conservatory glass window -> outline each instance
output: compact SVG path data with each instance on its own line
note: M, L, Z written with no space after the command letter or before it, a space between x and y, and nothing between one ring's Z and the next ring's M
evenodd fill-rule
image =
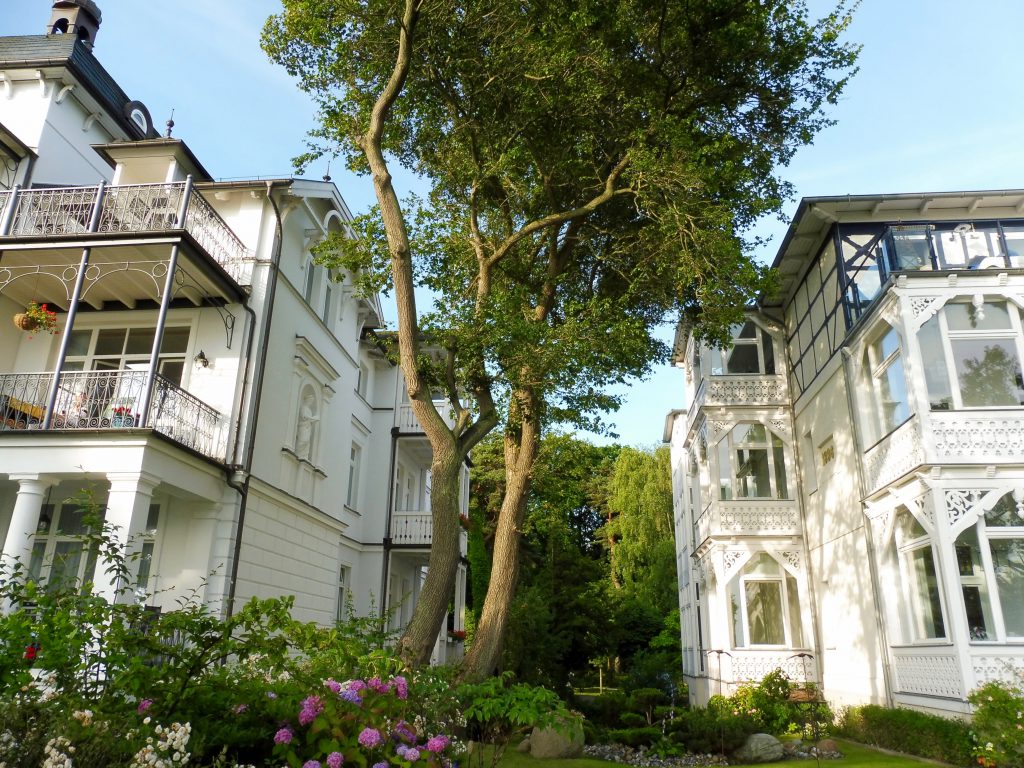
M754 556L731 582L729 588L732 607L734 647L769 646L802 647L804 641L800 608L799 593L796 580L771 556L763 552Z
M890 557L897 572L898 584L895 592L899 601L900 622L905 642L925 641L945 638L945 625L934 551L927 532L906 506L897 507Z
M866 370L870 373L875 425L878 436L887 434L909 418L910 412L908 394L902 358L902 351L899 334L894 328L890 328L869 345L866 354Z
M735 426L719 443L718 452L719 497L724 500L746 498L789 498L786 474L785 450L783 440L761 423L742 423Z
M972 526L959 535L955 544L962 589L964 609L973 641L1019 640L1024 637L1024 503L1016 501L1013 493L1007 493Z
M1012 407L1024 405L1024 378L1021 365L1021 328L1018 310L1003 300L984 300L979 296L973 300L950 303L924 324L919 334L930 404L933 410L981 407Z
M711 353L711 375L736 374L775 374L774 348L771 336L751 320L732 327L733 345L730 349L712 348Z

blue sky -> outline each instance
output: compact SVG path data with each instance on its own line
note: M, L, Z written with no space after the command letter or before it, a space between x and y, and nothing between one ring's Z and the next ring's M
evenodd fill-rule
M1024 100L1020 95L1020 30L1024 28L1024 3L1019 0L863 0L848 37L864 45L859 70L831 114L838 124L822 132L813 145L803 148L783 174L795 184L797 196L1024 188ZM174 109L175 136L184 139L216 178L290 175L291 158L303 150L305 132L314 125L315 110L282 69L269 64L258 45L263 20L280 6L273 0L175 0L166 4L139 0L98 0L103 16L94 53L130 96L145 103L159 129ZM664 363L648 379L625 388L626 404L612 420L622 442L639 445L660 443L666 412L683 406L682 374ZM0 35L44 33L51 5L45 0L3 0ZM334 166L330 173L354 213L364 211L374 202L371 183ZM761 223L757 233L774 238L757 256L771 262L786 224L773 219ZM824 12L829 3L811 0L812 11ZM395 174L399 184L409 186L412 177ZM786 217L796 210L796 199L784 207ZM313 167L308 174L319 178L326 168Z

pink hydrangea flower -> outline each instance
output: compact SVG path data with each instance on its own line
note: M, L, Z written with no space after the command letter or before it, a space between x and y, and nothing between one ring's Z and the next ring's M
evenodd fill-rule
M153 703L152 699L144 699L139 702L137 709L137 713L141 714L149 710Z
M274 743L277 744L290 744L294 735L290 728L284 727L275 732Z
M389 685L385 684L379 677L374 677L367 681L368 687L375 692L381 694L388 693L390 689Z
M405 759L410 762L415 762L419 759L420 755L420 751L415 748L409 748L406 752Z
M323 700L318 696L312 695L303 700L298 717L300 725L308 725L314 721L319 714L323 711L324 707Z
M312 759L307 761L303 764L302 768L321 768L321 763L314 759Z
M437 735L428 740L426 744L426 749L431 752L438 753L442 752L448 746L450 742L449 738L443 735Z
M366 688L367 684L362 680L357 679L348 682L347 687L346 685L347 690L358 691Z
M335 751L329 754L325 760L327 768L341 768L344 762L344 755L340 752Z
M373 748L379 746L383 740L381 733L376 729L370 728L366 728L358 735L358 743L364 747L369 748Z
M240 703L235 705L232 710L234 714L242 714L248 709L248 705L244 703Z
M330 678L324 681L324 685L335 694L339 694L341 692L342 688L341 684L334 680Z
M406 700L408 696L408 681L402 676L397 676L392 679L391 683L396 693L397 698L401 700Z

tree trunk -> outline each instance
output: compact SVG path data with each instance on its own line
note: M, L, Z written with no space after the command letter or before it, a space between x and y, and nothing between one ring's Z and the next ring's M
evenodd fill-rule
M411 620L399 642L399 651L404 662L412 667L428 663L454 591L456 573L460 556L459 543L460 528L458 515L459 503L461 457L456 449L440 452L435 450L431 469L432 475L431 501L433 528L432 541L426 577Z
M507 630L511 603L514 597L517 583L520 551L519 540L532 478L532 471L539 447L540 431L534 408L528 407L518 434L505 433L506 487L496 526L490 580L482 612L469 650L462 664L460 679L469 682L480 681L494 672L499 662Z

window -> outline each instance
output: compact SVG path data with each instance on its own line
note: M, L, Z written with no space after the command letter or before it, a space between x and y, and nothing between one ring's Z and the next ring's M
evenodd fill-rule
M955 546L963 603L971 639L977 641L992 641L1019 640L1024 638L1024 503L1015 501L1014 493L1007 493L973 525L958 536ZM1024 500L1024 493L1017 493Z
M358 369L356 390L359 395L365 398L367 394L369 383L369 366L365 363L361 362Z
M58 504L47 503L42 505L33 544L29 566L29 573L32 579L46 583L48 587L65 587L76 584L80 585L93 581L97 557L96 547L88 547L85 538L91 531L84 518L88 510L73 500Z
M155 335L155 327L144 326L128 328L108 328L73 330L70 337L64 371L81 371L85 370L106 371L128 370L147 371ZM170 326L165 328L158 359L158 372L177 386L182 382L191 328Z
M357 510L361 468L361 460L362 448L358 443L353 442L351 447L347 494L346 497L346 505L353 510Z
M876 439L887 434L908 419L910 415L907 387L903 364L900 337L896 330L891 327L869 344L865 354L865 370L869 376L870 394L872 401L872 422L868 431Z
M734 647L740 648L758 646L802 647L804 643L799 594L796 580L770 555L762 552L754 556L730 583L729 590L732 607Z
M307 304L312 305L312 301L316 280L316 266L312 261L307 264L303 292L303 296Z
M775 374L774 348L771 336L751 320L732 328L733 346L728 350L713 348L711 352L711 375L736 374Z
M330 284L325 285L325 291L323 307L321 318L324 324L329 326L330 324L331 301L332 297L332 290Z
M977 296L971 301L951 302L923 325L918 335L931 410L942 410L979 407L1013 407L1024 405L1024 379L1021 367L1021 328L1018 310L1003 300L990 300Z
M945 624L940 590L933 547L926 531L910 510L902 505L896 509L892 536L888 552L890 577L895 583L889 592L898 603L892 607L898 612L898 620L903 642L927 641L945 638Z
M787 481L784 443L776 434L759 423L742 423L735 426L718 444L719 498L725 500L747 498L789 498Z
M350 567L345 565L340 565L339 570L338 593L338 598L336 614L336 621L341 622L345 620L348 614L348 606L350 599L350 593L351 571Z
M159 504L151 504L148 510L146 526L141 535L141 548L139 553L136 591L147 592L149 589L149 585L152 572L152 565L155 549L155 539L158 527L160 508Z

